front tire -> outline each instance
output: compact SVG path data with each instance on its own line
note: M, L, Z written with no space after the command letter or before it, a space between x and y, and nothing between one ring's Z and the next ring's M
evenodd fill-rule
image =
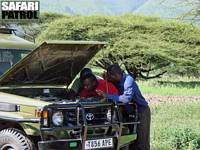
M1 131L0 132L0 150L35 150L35 146L34 145L28 137L21 131L17 129L11 128L7 128L9 129L5 129Z

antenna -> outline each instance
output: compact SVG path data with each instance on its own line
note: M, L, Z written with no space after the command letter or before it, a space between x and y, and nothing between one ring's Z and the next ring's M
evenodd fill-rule
M108 84L107 73L106 74L106 95L108 94ZM106 97L106 101L108 102L108 98Z
M108 94L108 83L107 72L104 71L105 78L106 84L106 95ZM103 48L102 54L103 52L103 58L105 55L105 50ZM106 101L108 102L108 98L106 97ZM105 63L104 65L106 66Z

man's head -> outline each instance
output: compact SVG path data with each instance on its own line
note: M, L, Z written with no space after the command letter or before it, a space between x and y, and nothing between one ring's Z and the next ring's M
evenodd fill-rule
M82 84L84 89L88 90L86 91L91 91L95 89L98 83L97 82L97 78L94 76L96 75L94 75L92 73L85 75L82 79Z
M92 74L92 70L89 68L85 68L81 70L80 75L80 80L82 80L84 76L88 74Z
M110 65L107 69L107 72L109 80L114 83L119 82L121 79L123 75L123 72L118 64L112 64L114 65Z

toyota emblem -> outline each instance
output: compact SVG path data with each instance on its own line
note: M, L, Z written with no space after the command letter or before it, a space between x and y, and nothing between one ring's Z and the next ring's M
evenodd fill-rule
M94 114L90 113L88 113L86 114L86 118L88 121L92 121L94 118Z

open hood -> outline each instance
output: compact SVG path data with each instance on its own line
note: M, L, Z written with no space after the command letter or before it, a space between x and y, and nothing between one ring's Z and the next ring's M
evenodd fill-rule
M0 81L0 85L22 85L34 84L62 85L69 85L73 79L78 73L105 44L104 42L82 41L46 41L30 53L24 58L15 65L3 75L1 76Z

